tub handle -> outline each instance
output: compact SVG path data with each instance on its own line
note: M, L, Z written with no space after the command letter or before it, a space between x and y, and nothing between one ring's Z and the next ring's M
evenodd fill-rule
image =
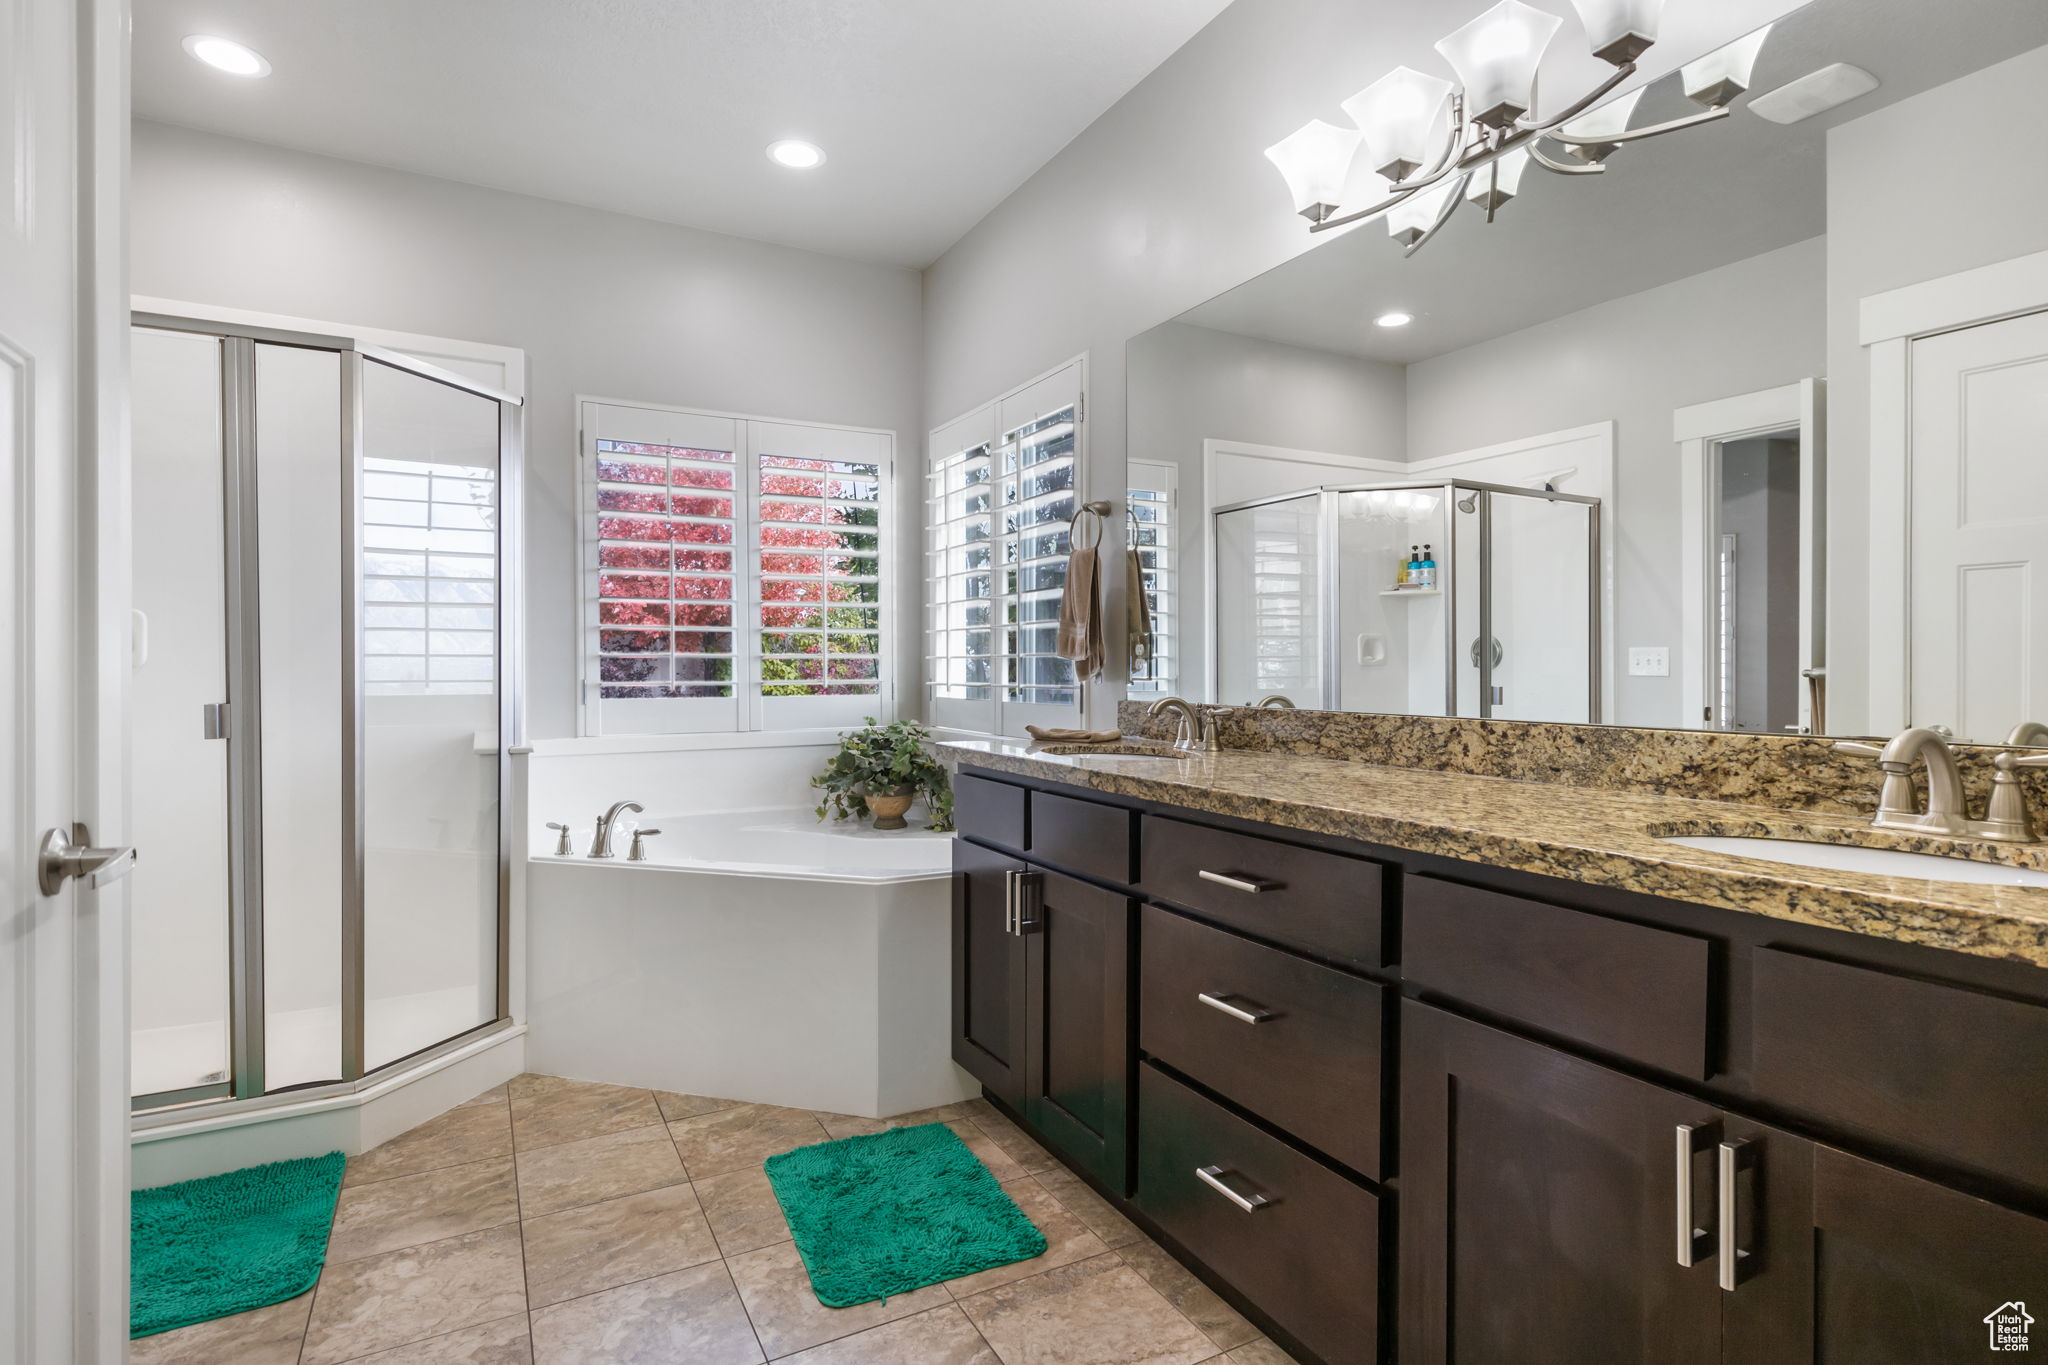
M663 833L659 828L637 828L633 831L628 854L628 861L646 861L645 839Z

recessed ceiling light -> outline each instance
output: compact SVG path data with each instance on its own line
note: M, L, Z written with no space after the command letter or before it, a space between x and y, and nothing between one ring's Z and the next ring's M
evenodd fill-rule
M248 77L262 77L271 73L271 64L258 53L243 44L222 37L203 35L191 35L184 38L182 45L185 51L199 61L226 73Z
M766 151L770 159L782 166L794 169L811 169L820 165L826 160L824 151L813 143L796 139L785 139L770 144Z
M1395 310L1382 314L1374 319L1374 325L1383 328L1395 328L1407 325L1414 320L1413 314L1403 311Z

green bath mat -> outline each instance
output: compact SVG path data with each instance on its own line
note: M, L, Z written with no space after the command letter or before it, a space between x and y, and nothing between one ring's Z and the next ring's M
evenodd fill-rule
M767 1159L764 1165L822 1305L844 1307L881 1299L966 1274L1043 1254L1047 1241L961 1140L942 1123L931 1123L802 1147Z
M319 1157L282 1161L133 1193L131 1223L131 1336L137 1338L289 1300L312 1288L322 1267L345 1163L344 1153L337 1151Z

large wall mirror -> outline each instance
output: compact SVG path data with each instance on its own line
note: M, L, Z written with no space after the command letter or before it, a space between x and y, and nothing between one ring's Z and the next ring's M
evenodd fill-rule
M1714 123L1619 146L1576 148L1601 171L1559 175L1524 161L1473 177L1456 211L1415 249L1381 218L1338 231L1288 262L1129 341L1128 531L1140 553L1149 618L1132 622L1131 693L1245 705L1276 693L1302 708L1784 733L1880 733L1919 723L1991 743L2048 714L2048 192L2032 114L2048 79L2048 8L2029 0L1818 0L1781 16L1763 36L1746 93ZM1700 112L1675 71L1605 112L1609 132ZM1955 177L1945 158L1987 139L2010 144L1996 177ZM1290 211L1276 176L1274 213Z

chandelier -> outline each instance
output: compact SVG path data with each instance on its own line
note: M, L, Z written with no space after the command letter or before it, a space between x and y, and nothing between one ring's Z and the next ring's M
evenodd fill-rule
M1686 97L1703 106L1700 112L1642 128L1629 128L1641 86L1601 106L1600 101L1636 73L1638 58L1654 43L1665 0L1573 0L1594 56L1616 68L1603 82L1559 112L1535 113L1538 68L1563 19L1518 0L1504 0L1434 45L1458 77L1456 82L1400 66L1340 104L1355 126L1346 129L1316 119L1264 152L1282 174L1311 232L1321 232L1384 214L1390 233L1411 255L1434 236L1467 199L1485 210L1488 223L1514 194L1530 162L1559 175L1598 175L1619 146L1725 118L1734 100L1747 90L1756 59L1770 31L1769 24L1681 68ZM1340 214L1342 192L1362 143L1374 171L1388 182L1386 197L1364 208Z

